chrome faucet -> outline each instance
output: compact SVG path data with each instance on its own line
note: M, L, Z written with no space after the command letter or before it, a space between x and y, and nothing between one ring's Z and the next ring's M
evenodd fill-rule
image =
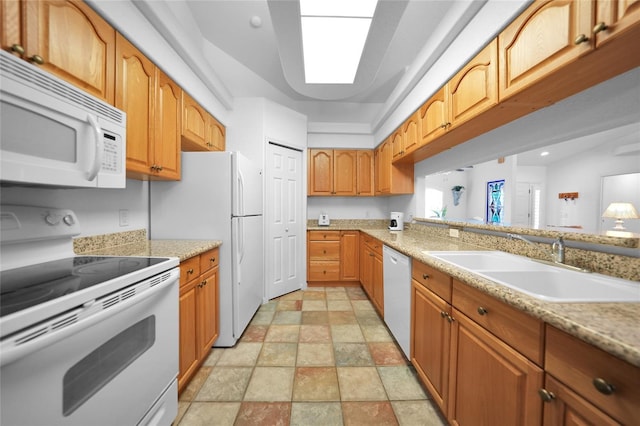
M552 243L551 248L550 254L551 260L555 263L559 263L564 264L565 260L565 245L563 237L559 237L557 240ZM508 236L511 239L518 239L523 241L537 248L539 248L538 246L528 239L518 234L509 233Z

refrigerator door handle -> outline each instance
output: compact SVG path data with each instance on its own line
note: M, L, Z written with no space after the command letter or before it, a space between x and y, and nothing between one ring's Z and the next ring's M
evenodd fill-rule
M244 231L243 220L244 219L240 218L238 224L239 231L238 240L239 258L239 262L237 263L241 264L243 260L245 252L245 240Z
M242 216L245 214L244 209L244 177L241 171L239 169L238 172L238 187L237 200L238 212L238 216Z

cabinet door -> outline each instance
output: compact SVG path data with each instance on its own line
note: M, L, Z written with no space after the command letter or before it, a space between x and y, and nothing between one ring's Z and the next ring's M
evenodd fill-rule
M596 44L597 48L613 39L620 34L633 27L638 27L640 24L640 0L597 0L596 24L593 30L595 34Z
M225 127L212 116L209 116L208 127L208 141L210 149L216 151L225 151L225 133L226 135Z
M359 231L341 231L340 252L340 280L345 281L359 281Z
M182 390L195 372L199 360L198 355L198 346L196 340L196 325L197 319L196 312L197 308L196 303L196 284L200 282L196 279L191 283L180 289L179 306L179 371L178 382L179 390Z
M412 295L411 348L411 361L433 398L445 415L447 414L447 401L449 366L449 353L451 330L451 326L448 320L451 310L450 305L416 281L412 279Z
M183 89L182 94L182 129L181 134L182 144L182 150L187 151L200 151L207 150L207 133L208 113L187 93Z
M154 159L153 163L157 166L155 172L164 179L180 180L180 146L181 124L181 111L180 107L181 97L181 88L160 70L156 67L156 76L157 80L155 100L155 110L156 124L154 130L154 142L153 147L154 155Z
M383 276L383 263L382 254L374 253L373 259L372 278L373 300L374 305L377 309L381 317L384 317L384 299Z
M206 357L219 333L218 313L217 309L218 303L218 268L215 268L204 274L203 274L197 287L198 292L197 296L198 338L198 358L202 360Z
M543 383L543 370L455 309L454 308L450 362L448 417L450 423L459 425L476 424L517 425L540 425L542 420L542 401L537 394Z
M391 171L392 149L392 138L390 137L381 144L378 151L378 160L377 169L378 175L377 179L378 181L378 192L382 194L389 194L391 191Z
M333 191L332 195L341 196L351 196L356 195L357 169L357 151L353 150L333 150L333 172L334 176L333 181Z
M418 147L420 138L419 137L419 128L418 123L420 114L418 110L406 120L402 127L403 147L403 151L401 155L405 155L413 151Z
M369 150L357 150L357 188L356 193L360 196L370 196L374 195L374 166L373 151Z
M361 233L360 240L360 256L359 260L360 268L360 281L365 291L370 299L374 298L371 285L371 281L373 264L372 260L373 254L367 246L365 237Z
M2 0L0 3L0 42L3 50L12 51L19 50L24 47L22 46L21 29L21 20L20 16L21 4L20 0Z
M592 29L592 1L546 0L535 2L511 23L498 37L500 80L500 101L504 100L565 65L576 60L579 56L591 50L590 40L576 44L576 38L582 34L588 37Z
M308 195L332 195L333 191L333 169L334 165L333 158L333 150L313 149L308 150L308 168L309 172L308 185Z
M126 112L127 116L127 142L126 146L127 168L128 174L148 174L152 172L151 166L153 165L152 132L154 107L153 102L155 86L155 65L126 39L118 33L116 44L117 65L116 70L116 99L115 106Z
M620 425L620 424L588 402L553 377L547 374L545 381L545 393L551 397L544 405L544 426L575 426L590 425L607 426Z
M448 91L445 85L428 100L422 106L419 111L419 118L418 116L420 145L423 146L445 133L450 123L449 116L449 110L447 96Z
M114 90L115 30L85 3L80 1L54 0L23 1L23 45L25 52L23 57L37 63L42 62L41 67L74 85L111 104L114 102Z
M404 153L404 140L403 136L402 127L394 132L391 136L392 153L391 158L392 160L401 157Z
M497 42L495 39L470 61L448 82L450 115L452 129L457 126L480 114L498 103L498 91L497 82L498 78L497 53Z

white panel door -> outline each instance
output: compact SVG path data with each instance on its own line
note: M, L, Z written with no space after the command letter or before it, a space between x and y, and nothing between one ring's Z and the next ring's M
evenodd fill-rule
M267 158L267 213L265 218L267 235L266 255L267 286L266 290L267 298L271 299L302 288L305 280L303 267L306 255L304 248L303 205L302 170L302 155L300 151L269 143Z

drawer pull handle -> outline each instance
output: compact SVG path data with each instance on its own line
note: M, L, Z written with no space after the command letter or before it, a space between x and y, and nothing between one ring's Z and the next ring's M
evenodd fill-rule
M192 274L194 273L194 269L193 268L189 268L191 269L187 270L187 274Z
M593 33L596 34L597 34L608 29L608 26L603 22L599 22L593 29Z
M209 259L211 260L210 261L213 263L217 260L215 259L217 258L213 257Z
M584 34L580 34L575 38L574 43L576 45L582 44L583 43L589 41L589 37L588 37Z
M441 317L445 318L447 315L448 314L444 311L442 311L440 312L441 316Z
M481 306L477 308L477 312L482 316L486 315L488 313L487 309Z
M427 274L422 274L423 279L425 279L425 280L430 278L431 277Z
M605 380L601 378L597 378L593 379L593 384L596 389L601 393L605 395L612 395L615 391L615 386L609 383Z
M538 393L541 398L543 402L550 402L555 399L555 394L545 389L540 389L539 388Z

